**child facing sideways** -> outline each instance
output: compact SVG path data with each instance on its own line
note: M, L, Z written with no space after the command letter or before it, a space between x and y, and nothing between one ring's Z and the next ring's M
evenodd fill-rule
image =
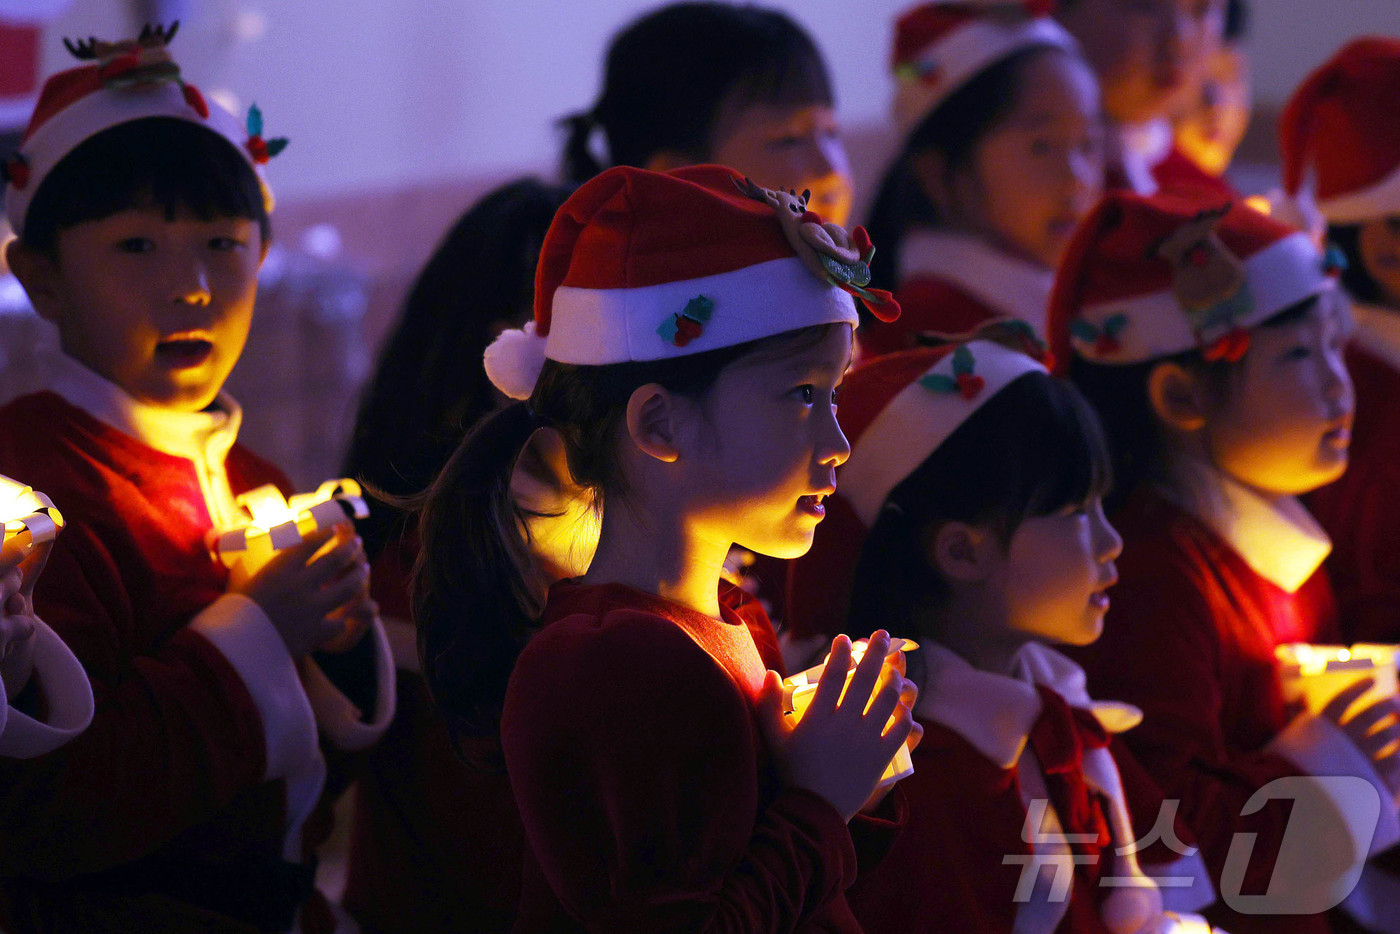
M248 524L235 496L268 483L290 493L283 474L235 443L242 411L220 388L244 347L270 231L261 164L286 143L262 137L260 112L242 123L183 80L166 46L175 29L147 28L138 40L71 44L84 65L49 78L18 154L7 162L6 206L17 236L6 257L39 314L57 324L63 353L52 362L50 389L16 399L0 410L0 472L41 478L70 521L34 594L36 610L72 648L91 678L97 709L91 727L57 752L22 765L0 764L8 793L0 803L6 911L17 930L136 930L329 931L338 925L313 886L314 862L302 829L328 781L318 726L331 746L364 747L382 731L393 706L392 666L367 588L368 568L360 543L344 524L312 532L245 578L234 578L208 551L211 532ZM353 702L332 684L310 654L354 645L368 630L373 644Z
M1331 270L1309 237L1237 203L1114 192L1086 220L1060 269L1050 319L1052 347L1104 421L1114 458L1117 502L1110 513L1124 540L1118 583L1102 639L1080 653L1091 692L1135 704L1146 719L1123 739L1168 797L1175 798L1225 902L1207 914L1232 931L1330 931L1325 912L1349 892L1367 857L1400 839L1395 804L1400 778L1394 745L1394 697L1356 704L1366 684L1340 693L1322 710L1295 712L1285 703L1276 650L1283 643L1336 641L1336 613L1323 564L1331 543L1297 497L1334 479L1346 468L1353 392L1340 356L1349 325ZM1297 801L1264 789L1278 779L1297 791ZM1367 912L1365 884L1350 897L1347 908ZM1240 862L1237 837L1254 840Z
M913 691L888 653L888 635L877 631L838 704L852 656L849 639L836 639L813 704L797 723L784 714L775 643L767 620L733 587L720 587L724 559L733 543L784 558L806 551L847 446L835 420L834 393L849 362L855 306L822 260L843 264L869 251L832 224L806 231L788 196L747 186L734 171L709 165L665 174L617 168L588 181L560 210L545 242L537 279L535 319L522 330L505 332L487 352L486 369L501 390L528 403L509 406L479 425L435 482L421 521L423 555L415 601L429 681L458 734L498 728L527 843L518 930L859 931L844 898L862 857L885 849L901 800L875 788L893 754L918 732L908 715ZM540 428L559 436L573 477L602 508L597 552L583 577L554 584L540 606L540 571L526 552L508 482L517 454Z
M861 329L859 337L863 355L909 348L941 335L962 334L991 319L1022 320L1041 337L1055 266L1075 227L1095 203L1104 186L1103 131L1097 83L1072 37L1051 18L1011 4L985 8L964 4L925 3L903 14L896 23L893 58L897 88L893 113L904 144L881 182L868 227L882 252L873 272L876 283L894 290L904 311L896 325Z
M1112 734L1131 729L1142 716L1125 705L1091 701L1081 669L1053 647L1091 644L1101 631L1122 542L1103 514L1102 498L1110 483L1110 457L1092 411L1078 393L1017 349L983 339L884 356L855 370L842 388L841 422L853 445L812 552L795 562L793 598L808 625L859 629L877 618L919 642L908 669L921 691L914 713L926 732L914 756L914 774L903 782L910 824L877 868L862 875L848 897L866 932L934 930L993 932L1152 932L1206 930L1201 921L1163 911L1163 895L1145 873L1133 846L1158 812L1136 814L1125 793L1119 766L1141 772ZM1204 869L1167 853L1173 862L1148 869L1164 875L1204 875ZM1194 908L1210 903L1209 885L1195 895Z

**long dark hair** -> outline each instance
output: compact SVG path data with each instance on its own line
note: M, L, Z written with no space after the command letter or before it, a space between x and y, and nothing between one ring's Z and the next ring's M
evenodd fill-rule
M510 479L516 460L534 431L546 425L562 435L572 480L593 493L598 508L606 508L607 497L625 495L627 485L616 456L628 399L636 388L653 382L680 396L699 397L708 391L723 369L739 359L759 355L782 356L820 340L833 325L822 325L717 350L660 361L581 367L547 361L528 403L514 403L488 416L464 439L426 493L418 523L422 546L413 576L413 605L424 677L460 749L466 739L496 736L506 688L516 657L537 628L544 601L544 579L530 553L526 517L510 496Z
M531 315L535 266L550 221L572 189L527 178L504 185L485 196L462 216L445 237L411 288L398 323L380 353L376 372L363 395L344 468L345 475L361 479L374 490L397 498L426 489L471 426L497 407L498 400L481 363L484 350L501 327L517 326ZM372 556L404 529L406 515L391 499L377 504L359 529Z
M1358 301L1369 304L1386 304L1386 296L1381 286L1366 268L1360 248L1360 238L1361 224L1329 225L1327 233L1327 241L1341 250L1346 259L1346 265L1341 274L1340 281L1348 293Z
M564 177L579 184L606 168L588 147L595 129L605 138L608 164L643 167L652 156L665 149L681 153L698 163L708 160L715 121L723 105L833 103L832 89L821 54L810 36L785 13L761 7L714 2L688 2L669 4L638 19L614 36L607 52L602 91L592 108L560 120L568 135L562 159Z
M890 290L896 289L902 243L907 231L916 226L936 227L946 222L925 194L912 162L920 153L935 152L941 156L945 180L951 181L970 167L978 144L1015 109L1021 87L1021 74L1026 63L1037 55L1060 51L1050 46L1035 46L1016 52L986 68L936 106L911 132L883 176L866 225L874 243L880 244L881 262L872 268L872 285Z
M1109 449L1092 408L1070 383L1035 371L1016 378L960 425L936 450L890 492L865 541L854 573L848 622L851 633L910 626L923 610L941 605L949 595L948 585L926 559L926 533L950 521L991 526L1005 544L1025 519L1045 515L1107 493L1113 481Z

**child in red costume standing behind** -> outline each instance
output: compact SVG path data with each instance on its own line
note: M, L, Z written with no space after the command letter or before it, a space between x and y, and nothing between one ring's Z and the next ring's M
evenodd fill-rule
M1238 204L1114 192L1086 219L1060 268L1050 318L1052 348L1103 419L1114 457L1117 503L1109 513L1124 539L1119 580L1101 640L1080 653L1091 693L1141 707L1145 722L1123 738L1167 797L1176 799L1225 903L1211 917L1231 932L1332 930L1324 913L1351 890L1368 857L1400 839L1395 803L1400 782L1389 720L1398 709L1393 698L1354 706L1360 691L1344 691L1318 715L1287 709L1274 650L1282 643L1335 641L1336 615L1323 562L1331 543L1296 497L1340 476L1346 465L1353 396L1340 353L1347 334L1346 310L1324 258L1307 236ZM1243 866L1233 854L1243 834L1256 834ZM1369 907L1364 886L1352 895L1347 908L1364 914ZM1260 790L1282 778L1298 799Z
M97 710L89 729L52 755L0 768L5 908L15 930L331 931L337 921L313 887L314 863L302 828L327 783L318 725L333 745L363 747L373 740L393 711L392 666L367 588L368 570L361 545L343 525L314 532L236 584L209 552L210 531L247 524L236 495L268 483L290 492L281 473L235 443L242 410L220 390L248 335L260 267L268 243L270 198L259 167L286 142L262 137L259 112L243 124L183 81L165 46L175 30L148 29L134 42L71 45L89 63L49 79L18 154L7 162L6 207L17 235L6 256L38 312L58 326L63 354L53 360L49 390L17 399L0 410L0 473L39 478L69 519L34 595L37 613L71 646L92 679ZM310 654L355 643L370 628L372 640L354 703L332 685Z

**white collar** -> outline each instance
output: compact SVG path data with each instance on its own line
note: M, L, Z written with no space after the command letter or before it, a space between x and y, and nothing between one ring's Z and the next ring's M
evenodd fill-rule
M1043 705L1035 685L1044 685L1063 697L1070 706L1091 711L1107 731L1122 732L1141 722L1141 712L1127 704L1092 701L1087 694L1085 674L1079 666L1063 654L1039 643L1029 642L1017 652L1015 676L980 671L950 649L927 639L920 645L926 672L926 684L916 703L915 712L919 718L940 723L963 737L998 767L1008 769L1018 762Z
M1400 371L1400 310L1374 305L1358 303L1351 305L1354 324L1353 339L1362 347L1394 368Z
M1199 519L1224 540L1255 572L1289 593L1295 592L1310 578L1330 552L1332 545L1329 537L1297 497L1290 496L1271 501L1229 477L1208 463L1192 458L1177 458L1170 468L1170 486L1160 488L1167 498Z
M921 228L909 232L901 246L899 281L904 282L918 275L933 275L950 281L992 308L1031 325L1038 336L1044 336L1048 305L1054 282L1054 272L1003 252L980 238L964 233Z
M1148 195L1155 194L1159 186L1152 172L1170 154L1174 142L1171 126L1164 118L1133 125L1118 126L1118 140L1123 171L1133 190L1139 194Z
M47 387L98 420L164 453L197 461L221 464L236 439L242 418L241 407L226 393L220 392L211 410L189 413L144 404L67 354L56 353L47 357Z

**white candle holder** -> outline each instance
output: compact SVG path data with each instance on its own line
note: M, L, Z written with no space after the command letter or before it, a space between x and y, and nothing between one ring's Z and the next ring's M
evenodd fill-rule
M260 569L278 552L301 543L310 534L348 521L367 517L369 513L360 485L351 479L326 480L314 493L294 495L287 500L274 485L265 485L238 496L237 501L251 517L246 525L220 533L217 537L214 550L220 561L230 569L235 581L245 580Z
M1364 706L1395 695L1397 690L1396 646L1364 643L1349 646L1291 643L1276 647L1280 679L1285 700L1289 702L1301 702L1313 715L1318 715L1337 694L1360 681L1372 678L1376 684L1352 706Z

